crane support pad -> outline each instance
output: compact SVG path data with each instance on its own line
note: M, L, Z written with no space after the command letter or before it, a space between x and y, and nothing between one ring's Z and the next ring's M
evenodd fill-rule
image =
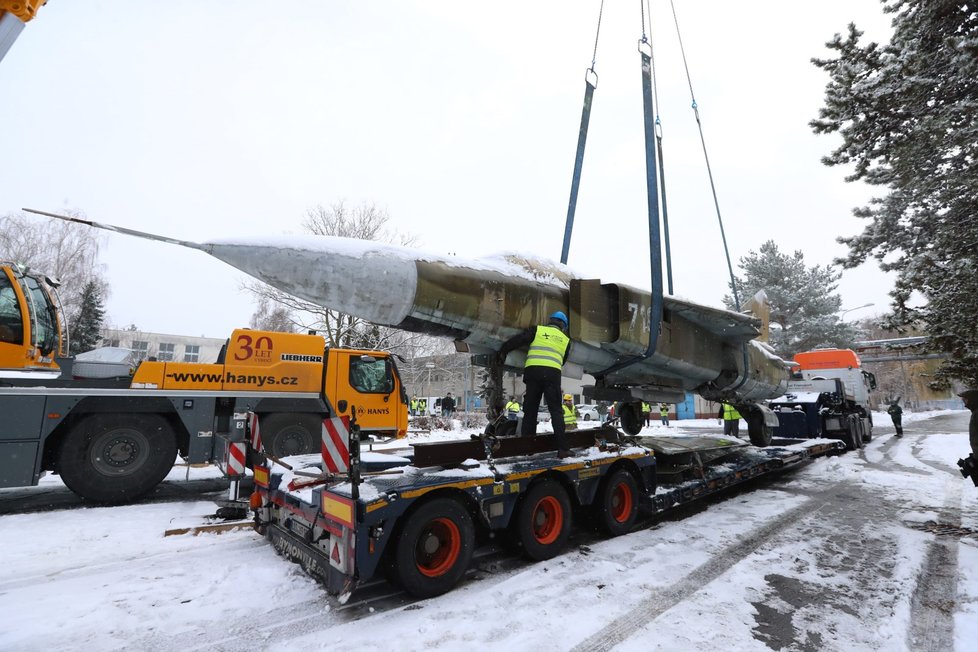
M432 443L414 444L414 467L447 466L457 465L467 459L486 460L486 452L483 438L478 439ZM493 439L492 454L494 458L501 458L552 451L556 451L556 441L552 434L548 433L527 437L502 437ZM566 435L568 445L572 448L580 448L591 447L601 440L608 442L617 442L619 438L618 431L611 427L582 430L567 430Z

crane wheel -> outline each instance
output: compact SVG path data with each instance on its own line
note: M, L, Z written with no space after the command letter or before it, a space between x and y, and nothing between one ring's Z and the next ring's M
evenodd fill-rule
M66 485L73 491L87 500L108 504L117 504L137 500L158 485L172 468L177 450L175 434L169 422L160 415L150 414L106 414L89 415L67 434L56 455L56 468Z
M592 508L593 513L599 527L611 536L617 536L627 533L632 529L638 514L638 498L639 494L638 485L633 475L625 469L618 469L607 476L603 482Z
M514 518L514 527L517 540L522 547L526 557L535 561L550 559L559 554L565 545L570 533L572 516L570 500L564 488L555 480L542 480L532 486L522 499Z
M395 580L410 594L420 598L427 598L442 594L453 588L462 577L472 558L475 542L475 528L470 514L458 501L450 498L435 498L424 503L408 516L396 544L393 571Z
M320 416L315 414L291 413L273 413L261 415L260 425L263 448L277 458L318 452L320 448L322 425L322 420Z

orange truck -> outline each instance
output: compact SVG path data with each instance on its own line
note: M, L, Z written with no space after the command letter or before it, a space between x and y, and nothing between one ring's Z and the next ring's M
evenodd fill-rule
M329 348L321 336L235 329L215 364L144 361L129 375L96 383L70 378L18 384L6 378L0 393L0 488L35 485L47 471L60 474L67 487L90 501L113 504L134 501L154 488L169 472L178 456L189 464L219 463L226 466L231 445L244 443L247 417L256 415L264 451L276 457L320 451L324 418L354 416L363 434L387 438L405 437L408 423L408 401L393 357L388 352Z
M785 396L770 400L769 405L778 418L779 425L775 432L777 437L830 438L843 440L849 450L856 450L872 440L873 425L870 404L870 392L876 388L875 376L862 368L858 355L850 349L833 349L825 348L796 354Z

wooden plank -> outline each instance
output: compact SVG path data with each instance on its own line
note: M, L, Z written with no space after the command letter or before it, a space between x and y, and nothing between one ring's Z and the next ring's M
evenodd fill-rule
M190 534L196 536L202 533L211 532L221 533L254 527L254 521L250 520L246 521L241 521L180 528L171 529L164 532L164 536L172 536Z
M486 460L485 448L482 439L470 440L414 444L414 467L454 466L467 459ZM496 439L497 445L492 452L494 459L532 454L557 450L554 436L550 432L529 437L506 437ZM580 448L593 446L598 439L614 442L618 440L617 430L611 428L597 428L585 430L572 430L565 433L570 448Z

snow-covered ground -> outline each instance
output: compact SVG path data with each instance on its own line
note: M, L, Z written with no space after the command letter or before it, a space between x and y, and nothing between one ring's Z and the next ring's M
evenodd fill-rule
M362 650L696 650L973 650L978 639L978 536L941 536L914 528L930 520L978 530L978 490L959 476L954 462L968 451L966 413L904 413L905 438L894 439L886 414L874 414L877 436L861 453L819 460L784 477L716 502L679 520L667 519L626 536L573 546L553 560L480 575L441 597L366 615L338 609L318 585L251 531L163 538L166 529L199 523L215 506L202 500L105 508L86 508L0 516L0 540L7 568L0 579L0 650L239 650L243 649ZM645 435L718 430L715 419L650 426ZM466 434L457 431L414 435L422 442ZM183 478L189 471L175 468L170 479ZM60 483L55 476L42 481L48 488ZM214 472L192 469L190 478Z

